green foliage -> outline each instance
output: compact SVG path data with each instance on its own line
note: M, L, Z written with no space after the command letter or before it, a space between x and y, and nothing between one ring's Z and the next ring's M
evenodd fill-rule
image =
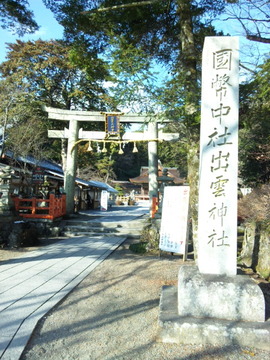
M147 243L145 242L141 242L139 243L135 243L130 245L129 248L132 252L140 254L144 254L148 251L146 249Z
M109 179L113 179L115 176L113 170L114 160L113 160L108 156L100 155L100 157L96 165L98 171L101 179L107 183Z
M106 110L106 91L102 86L102 81L107 73L102 60L92 58L91 71L89 66L85 68L82 62L78 64L73 63L74 57L72 53L73 48L65 41L33 41L23 42L18 40L13 44L9 44L9 52L6 61L0 65L0 71L2 78L0 86L0 121L9 140L6 145L17 154L24 155L31 154L38 158L46 155L53 159L60 160L60 141L48 140L47 129L57 129L68 125L66 124L47 120L47 114L41 111L42 104L65 109Z
M261 67L258 72L250 82L245 84L240 87L240 125L241 129L239 134L240 136L239 156L240 162L240 175L246 185L253 186L264 183L269 182L270 176L270 148L269 144L270 134L270 126L268 121L270 114L270 93L269 89L270 77L270 60L267 60Z
M54 12L58 20L65 28L65 32L68 39L80 44L84 43L86 47L105 56L118 82L126 83L127 99L134 89L140 102L140 89L152 95L156 92L153 88L154 83L161 79L154 79L150 64L165 64L170 71L177 74L182 72L182 81L185 87L184 97L190 97L193 103L197 79L196 69L198 65L204 36L216 34L209 20L220 13L224 7L224 1L220 0L214 2L189 0L152 1L144 4L139 2L118 1L116 5L114 0L98 1L83 1L78 0L53 2L45 0L45 4ZM137 86L132 87L138 79ZM194 90L187 92L188 87ZM195 47L199 50L196 54ZM150 81L153 86L148 86Z
M66 109L81 109L90 110L101 109L105 106L102 97L105 93L100 83L104 78L104 67L100 60L95 61L93 59L91 64L94 70L90 73L80 69L77 65L72 63L72 47L65 42L59 40L45 41L41 40L24 42L18 40L8 46L9 50L6 61L1 64L0 69L3 78L9 78L19 85L26 84L28 92L33 94L41 101L50 106Z
M154 223L150 218L147 223L145 225L142 231L140 239L143 244L146 244L146 250L149 251L155 251L159 249L159 236L160 238L159 232L159 228L158 224Z
M113 157L115 161L114 167L114 171L117 176L117 179L122 180L128 180L139 175L141 166L148 166L148 155L147 144L142 142L143 143L137 143L136 145L138 149L138 153L132 153L134 144L132 143L125 144L123 149L124 153L120 155L117 151L114 153Z
M134 144L132 143L121 145L124 154L119 154L119 144L109 143L105 145L107 153L100 152L103 148L102 143L90 142L93 149L91 152L87 151L88 146L88 142L78 146L78 165L79 171L77 175L85 179L90 179L90 178L107 182L111 179L128 180L139 175L141 166L143 165L147 166L148 162L147 149L147 143L137 143L138 153L132 153Z
M28 4L28 0L1 0L0 5L0 11L1 17L0 15L1 28L8 29L14 31L14 29L19 36L25 35L23 34L27 33L32 33L39 29L38 25L33 18L33 12L27 8Z
M3 140L8 139L3 143L2 150L4 151L6 147L13 152L14 156L22 155L23 156L29 155L30 153L38 158L45 155L45 144L47 136L46 127L48 123L47 119L41 109L41 104L33 98L32 94L27 91L27 87L21 86L7 79L0 81L0 124L3 136Z
M240 260L258 272L263 278L269 279L270 273L270 257L269 259L270 243L269 239L270 233L270 187L268 183L256 188L250 193L238 201L238 216L242 218L249 231L247 232L248 236L243 244L243 251L242 249ZM253 226L254 231L250 231Z
M118 191L118 195L121 196L125 195L124 194L123 188L119 185L117 184L113 187Z
M153 91L153 85L156 80L154 70L152 69L150 59L146 57L143 49L128 42L124 36L115 37L111 35L109 50L106 55L108 59L108 65L111 72L112 78L115 82L110 90L114 98L115 108L122 107L120 108L126 107L136 112L142 111L146 113L153 112L153 108L154 104L150 95Z
M187 175L186 149L183 143L184 142L178 141L171 142L173 141L169 142L159 144L159 158L161 162L164 167L176 167L179 169L181 177L186 177Z
M204 37L217 34L211 24L211 20L221 12L225 6L224 1L220 0L213 2L206 0L201 1L191 0L179 1L179 0L143 2L119 1L108 0L84 1L77 0L67 1L60 0L56 3L51 1L45 1L46 5L54 12L58 20L65 28L65 33L69 41L73 41L79 47L75 47L75 55L76 59L82 59L85 50L81 53L77 50L84 48L91 52L99 53L107 61L114 85L110 90L114 97L114 101L110 104L110 108L115 109L125 106L138 112L138 108L146 112L162 112L168 118L176 122L181 140L187 147L181 146L181 158L188 151L189 143L198 141L200 114L200 60ZM164 72L163 77L157 77L155 73L155 65L163 66ZM168 156L177 152L180 146L176 145L175 152L171 148ZM167 157L166 161L173 163Z
M108 143L106 148L108 152L106 153L101 152L102 149L98 143L93 142L92 145L93 151L87 151L88 146L88 142L78 146L78 176L86 180L92 179L93 180L104 181L102 182L108 183L110 179L115 179L114 166L115 161L112 157L112 153L110 149Z

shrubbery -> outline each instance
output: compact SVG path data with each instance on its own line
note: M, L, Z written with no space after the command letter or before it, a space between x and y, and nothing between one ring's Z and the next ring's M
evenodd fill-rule
M266 279L270 279L270 185L263 185L253 190L250 194L248 194L238 201L238 217L242 219L245 231L244 232L244 239L243 244L239 258L239 262L253 269L260 275Z

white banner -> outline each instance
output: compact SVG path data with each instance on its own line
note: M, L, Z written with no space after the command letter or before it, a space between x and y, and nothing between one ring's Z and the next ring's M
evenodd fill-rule
M101 210L103 211L107 211L108 207L108 192L106 190L102 190L101 193L101 201L100 206L101 204Z
M162 213L160 235L160 242L159 246L160 250L182 254L186 255L186 248L187 240L189 199L189 186L165 186L164 189L164 195L162 209Z

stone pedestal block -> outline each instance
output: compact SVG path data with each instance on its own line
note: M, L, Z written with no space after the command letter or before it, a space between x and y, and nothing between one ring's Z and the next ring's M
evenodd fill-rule
M8 216L12 215L12 209L14 206L14 204L11 198L9 193L11 189L11 187L9 183L7 184L1 184L0 187L0 191L1 195L0 200L0 216Z
M240 347L247 347L253 349L258 349L270 351L270 319L264 322L235 321L212 318L200 318L184 316L178 316L178 310L177 287L169 286L164 286L162 289L160 304L159 324L160 326L158 336L159 340L165 343L192 344L200 344L208 346L214 346L219 348L223 348L224 352L228 351L229 347L236 345ZM229 359L229 353L227 353Z
M196 266L191 266L185 265L180 267L178 279L178 312L179 316L186 316L198 318L213 318L237 321L242 321L265 322L265 301L264 296L260 288L252 279L247 276L243 275L230 276L220 275L201 274Z

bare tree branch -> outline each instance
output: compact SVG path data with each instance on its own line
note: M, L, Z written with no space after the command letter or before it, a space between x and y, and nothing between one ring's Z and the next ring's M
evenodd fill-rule
M105 8L101 8L103 7L94 10L88 11L83 12L83 14L88 14L94 12L103 12L107 11L120 9L123 8L134 7L141 6L150 5L154 3L160 1L158 0L148 0L146 1L142 1L138 2L138 1L126 4L116 5L109 7Z
M246 37L247 39L252 41L259 42L267 44L270 44L270 38L265 38L260 36L252 35L247 35Z
M230 0L231 1L226 0L229 4L226 9L226 15L228 15L227 19L223 20L237 20L241 25L244 31L244 33L247 39L252 41L257 42L268 44L270 43L270 36L269 38L270 30L269 24L270 22L270 0L236 0L238 1Z
M246 66L241 62L240 62L239 66L244 69L251 73L256 74L256 71L252 70L252 69Z

